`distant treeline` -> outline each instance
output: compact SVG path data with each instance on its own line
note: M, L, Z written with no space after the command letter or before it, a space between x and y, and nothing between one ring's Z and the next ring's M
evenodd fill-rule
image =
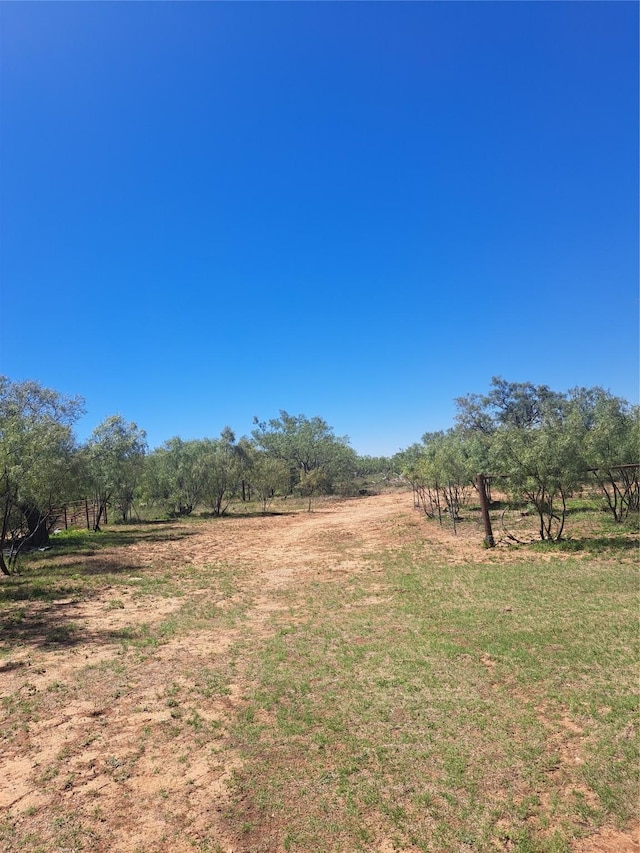
M257 500L265 513L274 496L296 493L307 499L309 510L316 494L358 494L369 484L403 476L413 487L421 505L429 515L445 509L457 515L479 472L500 474L507 489L531 502L539 514L542 539L560 537L567 494L587 478L599 483L606 506L619 522L638 510L638 468L619 468L639 459L640 409L600 388L577 388L563 394L531 383L512 383L494 377L488 395L471 394L456 400L457 412L454 426L445 432L424 434L422 441L389 458L361 456L321 418L280 412L279 417L266 421L255 419L250 435L238 439L230 428L223 429L219 437L185 441L176 436L149 453L144 429L118 415L110 416L95 429L86 443L78 444L72 428L84 411L81 398L68 398L33 381L15 382L0 376L0 511L2 515L0 568L6 575L12 571L22 548L47 543L54 506L89 496L96 507L93 526L98 531L108 509L124 521L131 519L137 506L154 505L170 516L190 515L198 506L222 516L233 499Z

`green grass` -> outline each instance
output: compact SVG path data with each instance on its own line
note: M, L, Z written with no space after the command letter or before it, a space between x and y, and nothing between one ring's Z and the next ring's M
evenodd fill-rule
M263 816L275 801L289 817L282 830L291 850L368 850L374 837L386 837L422 850L488 850L495 841L515 850L560 853L585 826L608 822L623 824L636 815L638 753L634 725L637 712L637 574L635 564L593 560L542 562L531 556L515 564L432 564L415 551L377 558L387 590L374 602L366 575L345 585L317 584L304 592L311 611L305 621L277 629L253 663L254 687L236 725L236 742L246 760L236 785Z
M50 538L51 548L46 552L30 552L29 559L30 563L48 561L52 555L58 556L91 553L106 547L122 547L130 544L175 541L188 537L193 532L172 521L131 524L114 524L106 526L99 531L75 528L61 531Z

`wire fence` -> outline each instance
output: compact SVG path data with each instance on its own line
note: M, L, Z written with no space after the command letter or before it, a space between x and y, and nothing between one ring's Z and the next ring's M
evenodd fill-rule
M48 517L48 530L88 529L93 529L98 515L98 503L92 500L86 499L67 503L61 506L51 508ZM103 513L103 521L107 523L106 509Z
M567 517L571 513L588 511L609 513L618 523L637 516L640 511L640 463L630 463L599 469L595 468L582 472L582 479L579 485L567 493L559 489L535 501L523 494L502 493L496 507L496 494L491 484L501 485L508 479L506 475L478 476L478 483L481 505L484 499L489 507L494 506L494 512L484 519L485 537L488 544L494 544L489 540L497 534L508 540L521 543L531 542L541 538L555 539L561 537ZM550 506L554 499L555 507Z
M532 500L524 492L509 489L509 476L504 474L478 475L474 490L470 487L454 487L451 482L429 486L413 482L414 505L428 517L451 529L454 534L466 536L481 536L489 547L505 543L532 543L542 538L551 539L562 538L565 527L579 513L606 513L618 522L637 518L640 511L640 462L603 469L593 469L583 472L582 482L569 493L559 490L552 494Z

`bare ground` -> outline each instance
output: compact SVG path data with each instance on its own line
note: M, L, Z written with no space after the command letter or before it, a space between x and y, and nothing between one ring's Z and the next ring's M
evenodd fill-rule
M224 667L227 654L240 638L263 636L274 627L272 617L283 607L281 591L309 580L372 570L366 555L424 539L424 520L411 507L410 494L392 493L357 500L321 503L313 513L295 512L259 518L230 518L208 523L173 526L177 535L160 542L146 542L74 558L79 566L99 564L122 573L118 586L99 585L91 598L65 597L53 602L21 602L19 624L30 628L28 636L0 666L5 735L1 758L0 808L11 831L5 836L6 850L84 850L120 853L209 850L237 853L250 849L225 818L230 795L227 785L240 761L229 736L233 718L243 701L244 671L240 660L222 692L203 690L194 719L194 736L200 720L215 725L217 748L198 751L196 737L187 737L174 723L179 710L170 698L185 686L184 674ZM216 623L215 631L198 625L148 649L128 648L114 641L134 625L155 626L185 606L183 595L139 594L140 582L151 575L222 562L233 575L233 586L208 603L219 613L233 609L235 600L252 601L241 622ZM477 528L453 537L452 531L432 525L428 529L429 548L451 560L511 560L513 552L501 547L489 554L480 548ZM638 825L628 834L610 827L575 845L575 853L639 853ZM73 625L73 642L51 642L51 631ZM193 591L201 606L209 594L205 588ZM393 850L386 840L372 850Z

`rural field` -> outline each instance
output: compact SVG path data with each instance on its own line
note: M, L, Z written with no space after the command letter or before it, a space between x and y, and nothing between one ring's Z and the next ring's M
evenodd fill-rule
M158 522L60 534L51 549L32 556L0 585L0 680L2 701L0 815L2 851L127 853L248 852L518 851L522 853L638 853L638 535L618 531L603 512L575 511L567 543L484 549L478 525L461 521L456 535L413 508L411 492L396 491L354 499L318 499L309 513L303 503L276 500L266 517L235 505L228 517Z

